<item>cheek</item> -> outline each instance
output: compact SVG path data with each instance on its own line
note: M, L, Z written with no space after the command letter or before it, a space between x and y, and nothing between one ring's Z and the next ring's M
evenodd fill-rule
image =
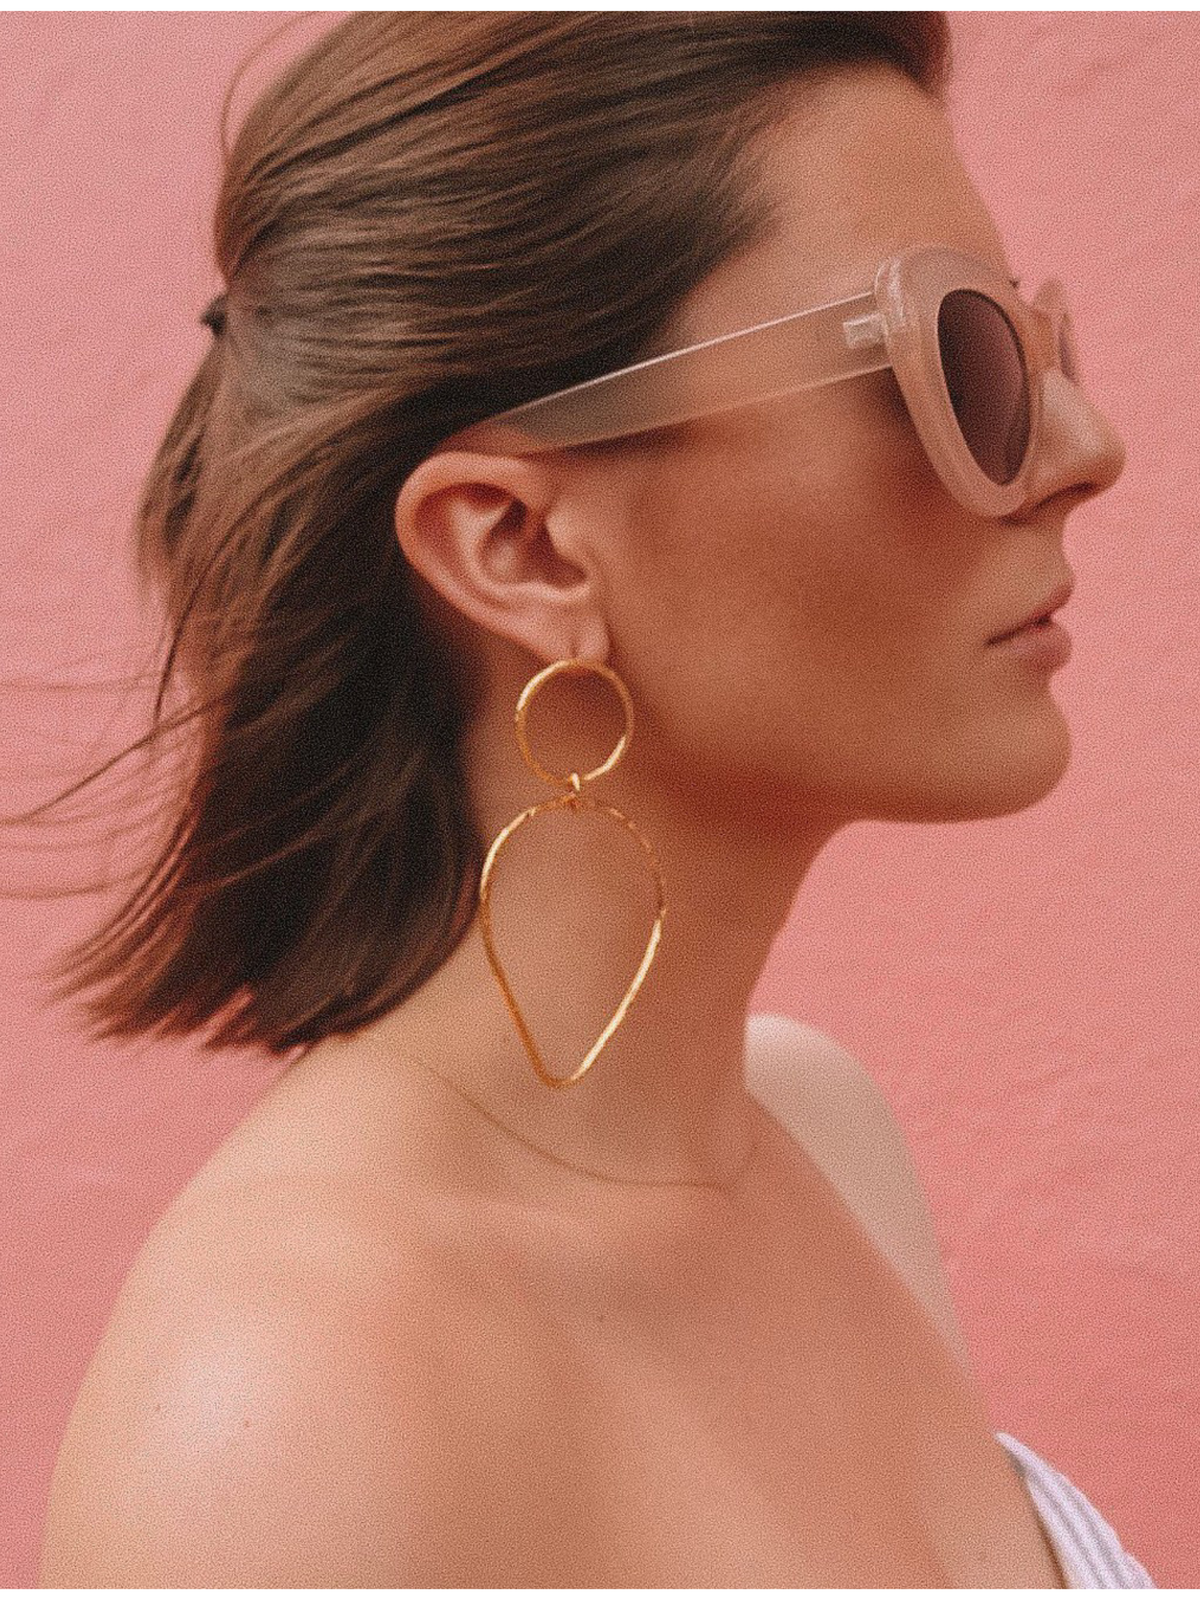
M884 736L917 692L905 643L912 631L898 621L889 573L870 537L838 525L807 525L793 512L768 514L760 505L749 519L742 496L713 490L702 523L693 523L688 558L656 564L632 591L655 596L655 604L630 619L623 636L655 736L674 767L701 762L711 777L773 787L806 771L835 773Z
M733 420L658 479L639 505L622 594L614 596L614 624L663 745L675 760L701 760L761 783L804 774L843 784L856 768L877 764L900 734L936 714L933 680L939 665L933 634L943 631L956 577L946 555L957 514L914 436L901 400L893 404L885 382L846 411L831 406L797 419L794 396Z

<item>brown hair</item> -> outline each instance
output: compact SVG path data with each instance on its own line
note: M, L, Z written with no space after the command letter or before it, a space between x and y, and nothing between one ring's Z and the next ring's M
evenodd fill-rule
M726 257L758 240L772 220L754 181L752 138L778 116L797 79L837 64L887 62L940 98L949 73L949 26L940 12L398 12L353 12L285 69L251 106L225 159L214 222L215 259L227 286L226 320L178 405L144 483L134 527L139 584L161 597L173 631L149 733L122 754L190 725L198 739L177 785L166 843L124 905L53 964L57 998L104 986L84 1007L95 1038L185 1034L220 1020L205 1048L258 1044L275 1054L358 1028L400 1003L444 961L470 926L486 842L477 837L465 800L458 745L477 693L467 654L431 625L394 533L393 504L405 477L442 439L493 412L642 358L683 297ZM204 690L179 716L161 721L165 693L177 678Z

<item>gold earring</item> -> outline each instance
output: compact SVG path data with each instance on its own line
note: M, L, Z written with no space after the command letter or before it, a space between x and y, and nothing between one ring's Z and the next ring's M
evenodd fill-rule
M633 734L633 706L627 687L609 666L579 658L564 658L538 671L525 685L516 706L515 731L522 757L536 776L553 785L568 785L565 793L527 808L508 824L491 843L483 866L479 888L480 924L486 955L539 1080L557 1089L575 1083L585 1075L623 1020L655 957L667 909L662 875L656 853L637 827L619 810L582 794L582 785L612 770L625 754ZM561 809L576 811L584 807L609 815L631 833L646 854L656 887L658 905L654 926L637 973L609 1022L578 1067L567 1075L557 1076L547 1071L496 954L492 937L490 893L493 868L501 848L518 829L538 815ZM540 688L559 672L575 673L595 671L611 681L622 699L626 727L617 745L603 764L584 774L572 771L567 777L550 772L539 763L528 745L525 726L529 703Z

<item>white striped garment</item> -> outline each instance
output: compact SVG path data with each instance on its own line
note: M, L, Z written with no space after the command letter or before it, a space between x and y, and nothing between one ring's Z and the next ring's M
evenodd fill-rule
M1073 1483L1028 1446L1002 1431L994 1435L1005 1448L1025 1483L1048 1538L1058 1556L1071 1589L1157 1588L1140 1561L1123 1549L1115 1531Z

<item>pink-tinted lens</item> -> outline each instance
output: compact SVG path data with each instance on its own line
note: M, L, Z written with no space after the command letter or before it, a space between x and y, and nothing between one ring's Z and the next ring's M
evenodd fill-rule
M1030 441L1030 404L1029 381L1020 340L999 304L978 291L963 289L945 294L938 311L938 336L943 372L952 407L965 442L980 469L998 485L1010 483L1021 467Z

